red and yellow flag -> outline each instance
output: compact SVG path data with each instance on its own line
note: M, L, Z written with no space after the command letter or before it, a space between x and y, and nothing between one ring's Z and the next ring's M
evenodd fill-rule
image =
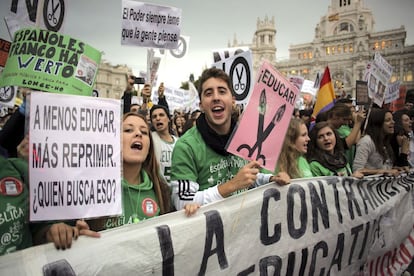
M326 111L333 107L333 106L335 102L335 94L333 86L331 81L331 77L328 65L325 69L323 76L320 83L320 87L318 92L316 96L317 96L315 104L312 115L312 121L314 121L319 113L325 112Z

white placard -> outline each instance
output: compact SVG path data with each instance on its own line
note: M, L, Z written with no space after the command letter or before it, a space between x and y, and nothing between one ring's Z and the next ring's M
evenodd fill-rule
M121 105L120 100L49 93L43 92L33 92L30 97L29 171L30 175L30 217L32 221L87 218L122 214L121 183L121 169L122 163L120 145L120 124Z
M173 7L155 5L139 2L127 0L122 0L122 15L121 45L132 45L144 47L171 49L177 49L180 38L181 14L181 9Z

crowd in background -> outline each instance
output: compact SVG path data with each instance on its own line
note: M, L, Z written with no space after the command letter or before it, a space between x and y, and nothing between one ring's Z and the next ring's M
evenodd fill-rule
M123 176L122 180L124 213L122 219L91 220L86 224L81 220L57 224L49 223L34 227L28 221L28 209L21 221L21 241L1 251L0 255L24 248L36 243L54 242L57 248L69 248L73 239L82 234L97 237L97 231L132 223L184 208L187 215L193 214L202 205L265 183L274 182L284 185L289 183L291 179L321 176L346 176L360 178L370 175L396 175L409 172L414 165L414 146L413 129L414 111L412 99L408 99L404 108L394 112L374 105L358 110L351 99L338 99L331 109L318 115L315 121L311 121L312 109L295 109L283 143L276 168L272 172L262 169L257 161L242 161L240 167L231 168L233 179L214 179L211 183L206 170L210 162L238 158L226 152L224 147L244 108L235 103L229 77L220 70L207 69L202 75L199 89L200 109L185 113L182 109L170 111L165 95L163 82L157 89L158 103L151 102L152 86L146 83L140 90L141 104L131 103L135 85L133 76L128 77L128 84L122 98L124 115L122 128ZM28 139L24 137L25 111L25 100L3 119L0 140L2 175L13 176L28 185L28 167L21 160L27 160L29 152ZM153 212L139 209L143 200L148 200ZM19 207L26 208L28 197L25 193ZM30 242L26 238L31 235L37 238Z

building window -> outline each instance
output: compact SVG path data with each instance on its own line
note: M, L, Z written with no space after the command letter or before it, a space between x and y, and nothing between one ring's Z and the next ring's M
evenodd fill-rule
M334 32L334 34L340 33L353 32L354 32L354 26L351 24L347 22L342 22L338 25L340 26L335 27Z
M309 59L312 59L313 58L313 54L314 53L310 52L309 52L308 56L309 54Z
M411 70L407 71L404 75L404 81L409 82L413 81L413 72Z
M330 55L330 47L326 47L326 55Z
M353 46L351 43L349 46L349 52L352 53L353 51Z
M266 36L262 35L260 37L260 41L263 45L265 42L265 37Z

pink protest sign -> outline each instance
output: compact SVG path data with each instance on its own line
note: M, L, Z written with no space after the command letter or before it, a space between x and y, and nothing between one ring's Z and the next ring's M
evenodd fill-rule
M261 163L263 167L271 171L275 169L278 157L281 150L286 131L293 113L294 105L299 92L297 87L290 83L283 75L273 68L268 62L264 62L259 71L252 95L237 128L233 132L232 137L227 146L227 151L248 160L257 160Z

